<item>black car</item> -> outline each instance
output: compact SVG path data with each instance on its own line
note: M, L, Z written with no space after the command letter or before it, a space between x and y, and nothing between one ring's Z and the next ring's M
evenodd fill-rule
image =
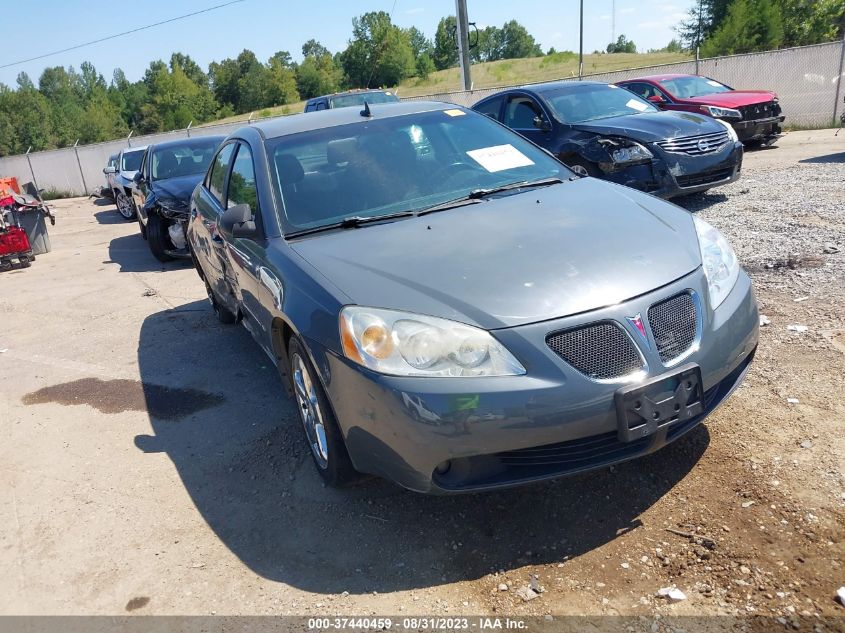
M145 151L140 169L133 179L133 197L138 210L138 218L142 237L147 240L152 254L160 261L168 261L177 257L189 257L185 234L191 194L204 175L217 148L225 137L221 136L203 136L150 145Z
M399 100L395 93L388 90L375 90L363 89L361 90L355 90L316 97L308 100L305 107L304 112L310 112L343 107L362 106L365 101L370 104L377 104L398 102Z
M719 120L693 113L663 112L647 101L623 88L598 82L571 82L548 83L503 91L476 103L472 108L501 122L552 153L580 175L599 177L665 198L695 193L735 181L740 176L743 148L732 128Z

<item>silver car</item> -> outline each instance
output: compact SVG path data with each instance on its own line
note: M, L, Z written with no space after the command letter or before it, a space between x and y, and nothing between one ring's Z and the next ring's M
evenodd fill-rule
M137 218L137 210L132 198L132 189L133 179L140 168L146 146L129 147L122 150L118 155L114 164L110 158L109 163L103 171L107 178L107 184L111 192L118 211L123 218L130 220Z

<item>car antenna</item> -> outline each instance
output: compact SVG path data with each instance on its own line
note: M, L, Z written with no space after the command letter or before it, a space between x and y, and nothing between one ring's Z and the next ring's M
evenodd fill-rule
M365 99L364 104L364 108L365 109L361 110L360 115L364 117L370 118L373 116L368 103Z

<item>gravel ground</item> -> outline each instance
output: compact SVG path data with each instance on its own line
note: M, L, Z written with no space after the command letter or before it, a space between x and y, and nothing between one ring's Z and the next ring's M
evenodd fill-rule
M27 270L0 274L0 425L7 439L0 447L0 568L0 614L401 614L544 616L575 614L633 616L632 620L604 620L624 630L666 631L654 616L766 616L757 630L845 630L845 609L833 596L845 582L845 316L845 139L823 130L789 134L776 149L748 153L740 182L680 202L726 232L752 277L766 325L747 382L705 424L657 454L596 473L505 492L442 498L416 496L374 479L345 492L325 489L312 469L292 403L282 397L277 377L245 330L216 325L196 274L182 263L162 267L153 261L135 226L119 219L113 207L84 200L60 201L58 225L51 231L54 249ZM673 622L676 630L743 628L748 620L711 618ZM668 587L683 591L683 601L659 594ZM175 414L167 403L174 399L187 404Z

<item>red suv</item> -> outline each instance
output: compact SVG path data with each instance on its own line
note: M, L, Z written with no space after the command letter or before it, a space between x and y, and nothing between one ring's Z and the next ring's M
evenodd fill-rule
M781 124L784 120L776 93L762 90L735 90L717 81L703 76L679 74L649 76L621 81L616 84L633 92L664 110L670 110L700 113L724 120L732 125L741 142L751 144L772 145L781 135Z

